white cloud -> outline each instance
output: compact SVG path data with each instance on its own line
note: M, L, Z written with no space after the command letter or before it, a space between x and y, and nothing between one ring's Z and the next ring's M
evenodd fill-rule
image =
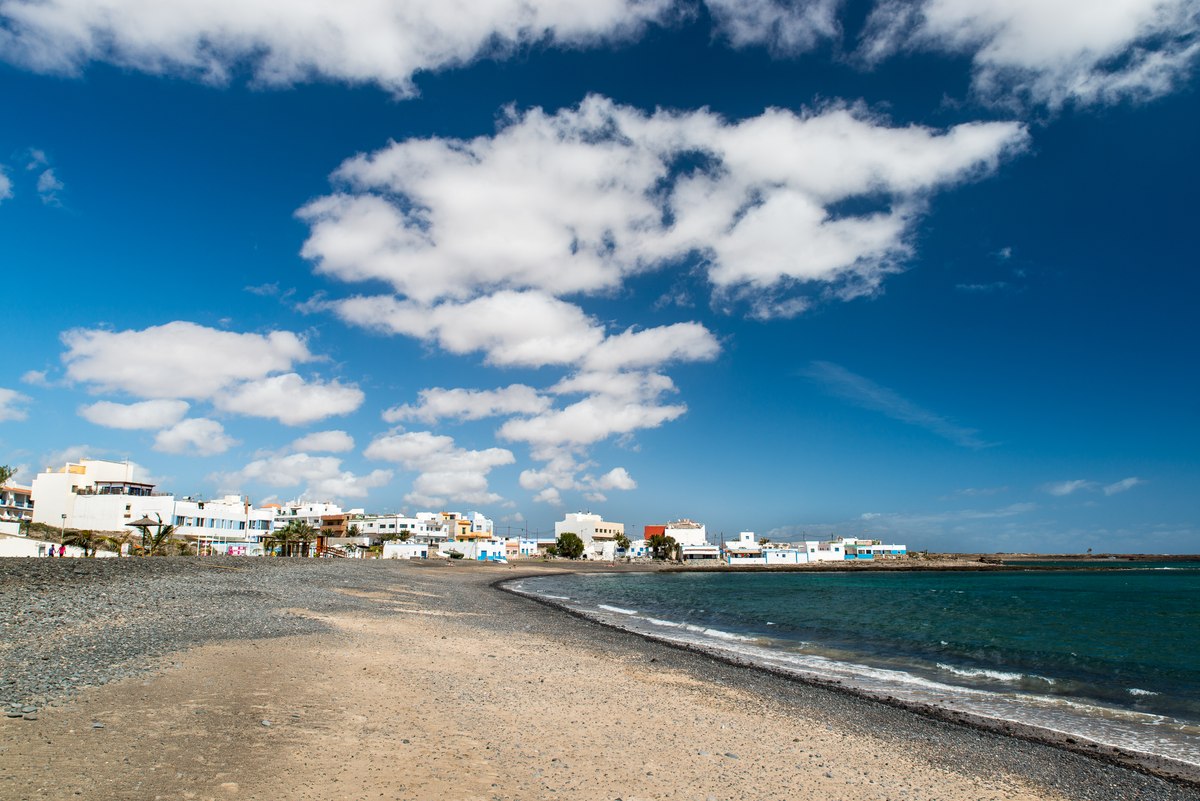
M305 425L330 416L347 414L357 409L364 400L364 393L356 387L336 382L306 381L294 372L242 383L214 398L214 405L223 410L249 416L273 418L287 425Z
M700 323L688 322L637 330L632 329L606 338L592 350L582 362L582 369L599 372L657 367L668 362L691 362L712 360L719 354L720 346L713 334Z
M900 50L923 49L966 54L973 58L973 88L982 98L1001 101L1026 100L1056 108L1070 102L1086 105L1156 97L1172 91L1189 75L1200 53L1200 9L1194 0L1107 0L1101 4L1078 0L1043 0L999 3L988 0L882 0L871 14L861 50L868 61L876 62Z
M1047 483L1040 488L1052 496L1063 497L1082 491L1092 492L1097 491L1102 491L1104 495L1109 496L1121 493L1145 483L1145 480L1138 477L1129 477L1110 484L1102 485L1095 481L1082 479L1069 480Z
M305 487L304 495L325 500L366 497L371 489L386 485L393 478L390 470L375 470L363 477L342 469L341 460L333 456L312 456L303 452L254 460L236 473L214 476L223 488L240 490L244 484L259 484L275 487Z
M0 387L0 422L26 420L27 412L23 407L31 401L29 397L13 390Z
M1129 477L1103 487L1103 491L1106 496L1110 496L1124 492L1146 482L1142 479L1137 477Z
M718 295L748 299L759 316L798 312L805 305L788 296L823 287L844 297L871 291L911 252L907 237L930 192L980 177L1026 146L1027 133L1017 122L968 123L943 131L918 126L892 127L861 109L836 105L798 114L776 108L741 122L729 122L707 110L647 113L592 95L578 106L556 112L510 110L496 135L468 140L410 139L346 161L333 176L344 191L314 201L298 212L312 227L303 252L321 272L349 281L388 281L406 301L384 304L378 299L361 299L356 314L396 333L451 340L448 321L429 318L431 305L442 299L465 302L479 295L533 291L552 296L613 291L629 275L670 266L693 253L700 255ZM556 325L570 325L574 335L554 349L586 348L579 335L588 333L582 314L560 309ZM838 204L863 198L874 201L870 210L852 215ZM467 344L442 344L455 352L479 347L480 331L467 331ZM538 297L507 295L505 305Z
M394 334L401 334L436 343L449 353L464 354L483 351L489 364L497 366L538 366L575 363L603 340L603 330L577 306L537 292L519 292L505 291L464 303L449 302L428 306L387 296L351 298L334 304L333 309L344 321Z
M223 453L239 442L227 435L219 422L205 418L194 418L184 420L169 428L159 432L156 436L153 448L158 451L166 453L202 456L209 456Z
M460 448L451 437L424 432L407 432L380 435L363 452L368 458L398 463L408 470L420 473L405 500L415 504L431 507L436 507L452 501L483 505L497 503L504 498L488 490L488 475L493 468L514 463L515 459L511 451L499 448L472 450Z
M533 414L546 410L551 404L550 399L540 395L536 389L525 385L516 384L493 390L481 390L432 388L421 390L419 394L420 400L417 405L403 405L390 408L383 413L383 419L388 423L416 420L429 424L445 419L464 421L511 414Z
M355 297L326 304L345 322L388 333L404 335L438 344L445 351L462 355L483 351L486 364L508 367L517 366L580 365L589 369L641 368L676 361L712 360L721 350L715 336L699 323L682 323L606 336L605 329L578 306L537 291L504 291L462 303L449 301L430 306L389 296Z
M360 406L365 395L354 385L304 378L290 371L296 363L315 361L302 337L284 330L261 334L229 332L180 321L145 329L114 332L96 329L72 329L61 336L67 349L63 356L68 380L86 383L93 392L117 392L157 400L176 399L207 400L220 410L251 416L273 418L289 425L304 425L330 416L350 413ZM119 404L98 404L92 407L95 415L115 414ZM169 407L165 403L152 407L160 411Z
M141 330L109 331L94 329L72 329L61 335L67 350L63 357L68 379L89 384L97 391L120 392L143 398L211 398L236 382L263 378L271 373L288 370L297 362L306 362L314 359L303 340L292 332L274 331L264 335L223 331L180 321Z
M248 65L259 83L278 86L320 78L354 82L374 82L400 95L411 94L413 73L457 65L524 46L546 43L578 45L633 36L645 23L658 19L674 5L670 0L493 0L488 3L356 0L325 3L297 3L290 0L176 0L166 4L139 0L8 0L0 5L0 56L38 71L75 74L90 61L102 61L155 74L181 74L212 82L226 82L231 74Z
M542 490L533 497L534 502L545 503L552 506L563 506L563 501L559 492L556 488L549 487Z
M531 417L510 419L499 428L498 435L501 439L531 444L535 458L550 460L563 457L564 452L574 452L614 435L628 435L642 429L656 428L683 415L687 410L686 404L663 404L662 396L676 391L671 379L655 373L639 372L610 374L597 372L576 374L560 382L549 390L559 395L586 394L579 400Z
M148 430L165 428L176 424L186 415L190 407L186 401L161 399L128 404L103 401L81 407L78 411L83 418L95 424L112 428L128 430Z
M823 40L839 36L841 29L837 16L842 0L724 0L704 0L716 26L735 47L766 45L774 51L784 54L793 54L811 49Z
M1006 492L1010 489L1006 486L1000 486L998 487L968 488L963 488L955 491L955 494L967 497L971 497L990 496Z
M568 450L561 450L552 454L543 454L548 461L541 469L526 469L520 474L519 481L521 488L537 492L533 499L541 501L548 497L553 497L556 504L561 502L561 491L581 491L589 501L600 502L594 499L609 490L630 491L637 488L637 483L624 467L617 467L598 477L584 471L592 466L592 462L581 462ZM549 496L547 490L553 491Z
M636 489L637 484L624 467L617 467L600 477L597 482L597 486L606 489L612 489L628 491Z
M355 444L353 437L343 430L329 430L311 433L294 441L290 447L294 452L328 452L332 453L349 451L353 449Z
M1064 497L1072 494L1078 491L1095 489L1096 485L1095 482L1081 479L1049 483L1043 486L1043 490L1049 494L1058 497Z
M684 404L662 405L651 402L636 402L609 396L597 395L584 398L563 408L553 410L530 418L509 420L500 427L498 435L503 439L528 443L536 449L557 446L571 447L589 445L607 438L612 435L630 433L641 429L656 428L683 415L687 408Z
M21 377L21 382L32 386L45 387L51 386L46 371L28 370Z
M12 182L8 176L4 167L0 165L0 201L4 201L13 197Z
M311 302L307 308L327 308L350 324L414 338L456 355L481 353L485 364L501 367L571 367L572 373L547 390L427 390L417 404L389 408L386 421L471 419L510 414L497 433L502 440L527 443L544 467L521 474L525 489L603 491L578 457L590 444L678 420L687 406L662 402L675 384L657 371L668 363L712 360L722 349L715 334L695 321L614 331L562 297L611 293L632 276L698 257L719 300L746 302L757 317L797 314L816 297L848 297L873 291L910 251L909 235L930 192L984 175L1026 144L1026 130L1016 123L966 124L944 131L914 126L898 129L858 107L832 106L799 114L776 109L739 123L706 111L645 113L595 96L558 113L508 111L497 134L468 141L441 139L408 140L347 160L333 176L338 192L310 203L298 213L312 228L303 252L325 274L348 281L384 281L396 294ZM863 213L847 213L847 201L871 207ZM552 395L582 397L551 406Z
M65 187L61 180L57 178L54 169L46 169L39 176L37 182L37 191L41 200L44 204L56 206L61 204L58 194Z
M534 458L546 463L539 468L524 470L520 476L520 485L527 490L538 490L551 486L559 490L591 491L636 488L636 483L624 468L614 468L598 479L585 471L594 465L580 459L588 446L615 435L630 437L639 430L657 427L686 413L686 404L662 404L662 396L676 391L673 383L667 376L645 372L578 373L559 382L547 391L560 396L584 394L580 400L530 416L507 420L497 432L499 438L529 444Z

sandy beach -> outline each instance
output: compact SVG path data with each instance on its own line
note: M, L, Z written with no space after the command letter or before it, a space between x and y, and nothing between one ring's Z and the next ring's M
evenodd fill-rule
M220 606L239 593L257 591L257 609L297 623L298 634L281 628L264 636L245 623L225 637L218 630L181 650L148 637L153 656L130 655L124 677L49 697L32 719L0 717L0 797L7 799L664 799L812 799L816 801L926 801L1046 799L1200 799L1195 788L1042 745L941 721L658 644L561 613L491 586L495 581L545 569L436 564L313 562L283 565L229 561L218 568L171 568L202 575L161 610L168 615L209 604L220 621ZM23 629L5 629L4 669L24 677L41 662L49 670L70 670L70 647L41 661ZM95 642L136 631L137 621L60 621L84 652ZM12 597L49 597L21 578L18 568L7 568L2 587ZM103 567L110 592L119 589L123 566ZM72 574L75 586L94 580Z

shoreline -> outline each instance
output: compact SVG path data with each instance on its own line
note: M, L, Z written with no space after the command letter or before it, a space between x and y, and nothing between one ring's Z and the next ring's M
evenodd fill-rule
M824 680L818 677L793 673L755 662L718 649L679 641L615 625L564 605L551 598L522 592L505 585L546 574L531 572L497 580L490 585L500 591L521 597L556 611L627 635L738 667L762 672L779 679L849 696L943 723L964 726L980 731L1053 748L1194 789L1200 789L1200 765L1095 742L1070 734L1027 724L956 711L930 704L915 703L858 689L835 680ZM779 572L775 567L736 568L730 572ZM917 570L962 571L963 567L929 566ZM999 566L987 566L981 570L1005 569ZM710 568L699 572L726 572ZM682 572L668 568L659 572Z
M1198 801L1196 787L1056 748L925 715L641 637L494 586L517 578L568 572L552 565L518 569L474 564L345 563L332 560L231 561L209 563L134 560L75 573L70 562L30 570L0 568L0 602L11 597L40 613L0 648L18 688L44 674L76 671L90 682L85 663L104 640L128 645L109 682L59 692L36 721L0 719L0 797L18 799L48 798L345 799L604 799L807 799L811 801L1110 801ZM102 626L89 606L103 592L132 608L150 598L162 604L155 620L118 619Z

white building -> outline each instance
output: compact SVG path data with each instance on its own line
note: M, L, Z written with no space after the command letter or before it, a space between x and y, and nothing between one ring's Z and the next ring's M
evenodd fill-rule
M754 533L749 531L742 531L737 540L726 541L724 547L727 563L732 566L747 565L766 565L766 559L763 554L763 547L759 543Z
M390 541L383 544L382 559L428 559L429 545L425 543L411 542Z
M15 521L32 520L33 512L32 488L13 484L0 486L0 521Z
M133 503L149 505L144 507L159 511L164 508L161 501L155 502L139 500L154 497L154 484L136 481L132 463L89 459L82 459L77 462L68 463L59 469L49 468L35 476L32 482L33 521L53 526L95 529L95 526L80 526L73 523L76 501L79 497L106 496L121 496L140 499L130 503L130 510L119 509L131 513L130 521L144 515L134 513ZM125 501L118 504L114 500L113 505L125 506Z
M625 551L624 555L631 558L644 558L650 556L649 547L645 539L631 540L628 547Z
M342 515L342 508L330 502L315 502L299 500L294 500L283 504L271 504L263 506L274 511L272 530L278 530L283 528L293 521L305 523L318 531L322 525L322 517Z
M671 521L665 525L665 535L674 539L678 546L708 546L706 527L689 519L681 519L676 521Z
M538 540L532 538L531 537L510 537L505 539L506 552L509 559L521 557L535 557L539 555Z
M845 547L845 558L857 560L872 560L878 558L892 558L905 556L907 552L905 544L886 544L877 539L843 538L842 541Z
M555 536L556 540L565 533L573 533L579 536L585 545L582 559L600 559L611 560L616 558L616 537L624 535L624 524L606 521L599 515L588 512L565 513L564 521L555 522Z
M234 555L260 555L263 551L262 543L272 532L276 517L275 508L254 508L246 497L238 495L229 495L215 500L181 499L175 502L172 518L168 521L176 525L177 536L195 541L202 553L218 553Z
M731 565L780 565L803 564L818 562L841 562L848 558L844 540L818 541L806 541L794 544L776 544L760 545L753 532L741 532L738 540L727 541L724 548L727 562Z
M439 555L445 558L465 559L475 561L507 562L507 549L504 541L496 538L480 536L476 538L455 540L441 543L438 549Z
M491 538L495 533L492 520L477 512L466 514L455 512L418 512L412 517L397 514L373 515L352 512L346 521L347 532L353 526L360 536L378 540L388 535L397 535L408 531L411 541L434 545L469 535L484 535Z
M57 470L49 469L35 477L32 489L34 500L34 520L60 528L106 532L130 531L131 522L145 518L176 526L176 537L194 541L203 553L257 554L262 552L261 542L273 529L283 507L253 508L246 497L233 495L213 500L204 500L187 497L178 499L171 494L156 492L153 484L134 480L132 464L84 459ZM327 505L296 505L286 507L288 514L315 514L319 528L319 514Z

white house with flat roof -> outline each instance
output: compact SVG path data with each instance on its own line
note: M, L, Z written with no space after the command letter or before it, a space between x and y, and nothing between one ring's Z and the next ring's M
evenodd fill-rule
M708 546L706 526L685 518L669 522L665 526L665 535L674 539L678 546Z
M353 513L346 519L346 528L354 527L360 536L378 539L408 531L410 541L434 545L453 540L479 536L493 537L494 533L493 520L477 512L464 513L445 512L419 512L412 516L396 514L373 514Z
M76 462L70 462L57 469L49 467L35 476L31 484L31 498L33 505L33 521L53 526L65 526L73 528L90 528L90 526L77 526L72 522L77 497L104 496L126 496L132 498L148 498L153 496L154 485L137 480L133 463L83 458ZM129 519L137 519L140 514Z
M555 535L556 541L562 534L570 532L578 535L584 544L583 559L600 559L611 560L616 558L616 537L624 535L624 524L604 520L600 515L588 512L578 512L574 513L566 513L563 520L555 523Z
M428 559L429 547L428 543L412 542L390 541L383 544L382 559Z
M305 523L318 530L322 527L322 517L340 515L343 511L340 506L331 502L316 502L300 500L294 500L281 504L266 505L262 508L271 508L274 512L272 526L272 530L280 530L293 521Z
M219 553L235 555L256 555L262 553L262 542L272 533L276 517L274 508L254 508L246 497L238 495L228 495L221 498L209 500L186 498L175 501L172 519L163 521L174 523L178 536L195 542L202 553Z
M878 558L895 558L905 556L907 552L906 546L902 544L889 544L877 539L851 538L843 538L846 559L871 560Z

